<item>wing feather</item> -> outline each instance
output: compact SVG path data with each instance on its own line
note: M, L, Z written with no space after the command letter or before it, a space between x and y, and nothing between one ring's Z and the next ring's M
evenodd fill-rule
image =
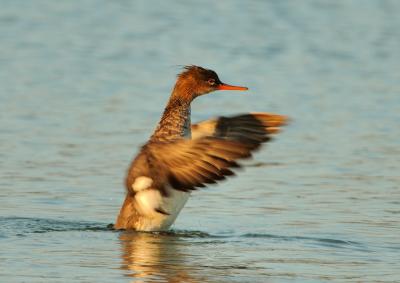
M207 136L232 139L239 139L244 138L255 141L264 142L269 140L269 135L279 132L281 126L286 125L288 119L286 116L269 113L248 113L230 117L219 117L201 122L196 124L193 124L191 128L192 132L192 139L195 139Z
M149 173L155 177L165 176L166 180L159 180L158 184L163 184L167 182L175 189L184 191L188 191L203 187L207 184L212 184L235 174L229 169L240 167L235 160L251 157L251 152L259 146L252 142L248 142L220 139L213 137L205 137L194 140L178 140L171 142L155 142L147 144L145 147L146 154L150 156L147 160L157 165L155 167L150 164L149 168L157 168ZM165 174L159 174L161 169Z
M168 183L176 190L189 191L223 180L228 176L235 175L231 168L239 168L238 160L252 157L252 152L258 149L262 143L271 140L271 135L279 131L280 127L286 124L288 118L280 115L265 113L250 113L231 117L221 117L201 122L192 126L192 140L180 139L172 141L157 141L146 144L143 148L148 164L150 177L156 179L161 191L165 191L163 186Z

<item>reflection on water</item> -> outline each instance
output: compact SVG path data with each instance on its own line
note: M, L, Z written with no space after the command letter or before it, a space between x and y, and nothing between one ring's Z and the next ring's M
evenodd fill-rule
M200 281L194 277L197 271L188 267L185 254L180 250L180 246L186 244L180 238L169 235L151 233L135 232L122 232L119 237L122 251L121 257L122 261L121 269L126 270L126 275L138 279L142 279L146 282L207 282L203 279Z

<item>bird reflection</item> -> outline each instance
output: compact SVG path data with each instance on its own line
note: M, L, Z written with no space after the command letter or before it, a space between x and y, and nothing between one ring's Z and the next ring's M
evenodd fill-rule
M178 250L185 244L181 238L169 233L125 232L120 233L120 240L122 252L121 256L122 260L121 269L126 270L126 276L134 278L134 282L169 282L173 283L177 282L206 282L203 277L201 281L197 275L194 279L195 273L194 267L185 264L185 255Z

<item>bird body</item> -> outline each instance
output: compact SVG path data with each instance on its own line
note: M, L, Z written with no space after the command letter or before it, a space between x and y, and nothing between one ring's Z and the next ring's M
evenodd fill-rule
M212 184L234 174L230 169L241 166L235 160L251 157L251 152L270 139L270 134L277 132L280 126L285 123L286 117L279 115L263 113L245 114L229 117L220 117L192 125L190 119L190 103L198 96L217 90L246 90L247 88L227 85L221 82L214 71L195 66L188 66L184 72L180 74L157 128L131 164L126 180L126 197L114 227L118 229L130 229L144 231L161 231L166 230L171 226L186 203L192 191L207 184Z

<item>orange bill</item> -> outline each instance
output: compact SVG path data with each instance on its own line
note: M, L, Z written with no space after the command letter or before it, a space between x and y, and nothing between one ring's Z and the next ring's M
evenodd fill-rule
M221 83L217 88L219 90L235 90L244 91L249 89L247 87L239 86L228 85L228 84Z

